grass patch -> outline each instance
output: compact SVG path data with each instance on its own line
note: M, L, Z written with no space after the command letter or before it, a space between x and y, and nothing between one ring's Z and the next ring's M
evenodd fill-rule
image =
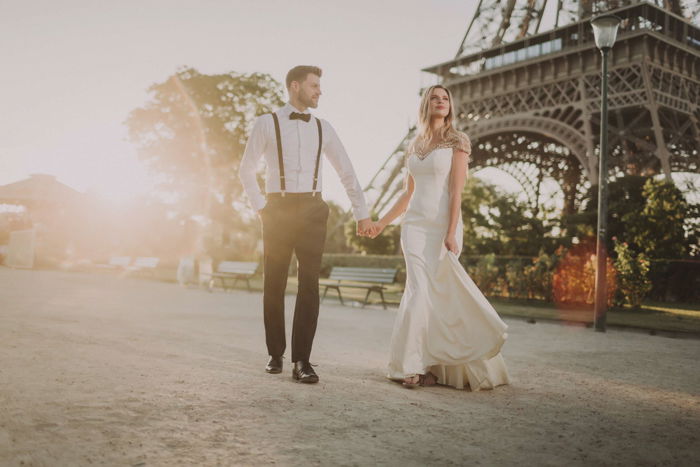
M608 311L606 320L608 325L664 331L700 334L700 307L692 304L674 304L666 303L662 305L656 304L643 305L640 309L622 308L613 308ZM491 302L499 313L505 316L511 316L524 318L543 319L592 324L593 320L593 309L571 309L559 308L553 304L541 302L532 302L515 300L491 299Z

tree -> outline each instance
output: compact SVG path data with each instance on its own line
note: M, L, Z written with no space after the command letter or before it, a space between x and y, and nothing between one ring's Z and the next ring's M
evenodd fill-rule
M630 212L622 219L630 224L630 240L636 246L638 251L655 258L674 259L683 258L689 254L693 240L698 240L686 236L685 223L689 216L690 208L681 191L670 181L649 179L643 186L642 194L645 199L644 206L640 213Z
M636 176L624 176L609 184L609 216L606 242L611 246L613 239L627 244L633 253L643 253L650 258L675 259L690 255L698 240L697 232L694 227L697 223L698 207L687 202L682 193L673 183L648 177ZM569 237L588 238L595 236L597 217L597 186L593 186L587 195L583 212L569 216L564 220Z
M547 227L544 220L533 215L528 207L513 196L502 192L495 186L472 176L467 182L462 199L462 213L464 225L464 253L468 255L483 255L487 254L537 256L542 248L551 254L556 248L556 241L549 235L551 228Z
M213 75L205 75L192 68L183 68L163 82L154 84L149 88L150 100L143 106L132 111L126 121L131 141L137 145L139 157L155 172L160 175L160 188L175 200L172 207L182 218L201 217L219 224L218 230L223 232L256 229L241 213L248 210L242 200L242 188L237 175L237 170L251 126L256 116L268 112L282 104L283 90L281 84L268 75L259 73L243 74L233 72Z
M619 291L624 301L634 308L639 308L643 300L652 288L652 284L649 278L650 264L649 260L644 253L634 254L630 249L628 244L615 240L614 248L617 255L615 265L619 281Z
M325 253L352 253L353 249L346 240L345 231L345 225L350 217L341 206L331 201L326 201L329 206L329 214L327 226L327 230L325 248Z
M628 241L626 234L628 227L627 222L622 219L630 213L638 213L642 210L644 203L642 189L648 177L630 175L615 180L608 185L608 220L606 244L610 246L614 236L622 241ZM569 215L564 218L564 224L569 238L577 237L581 241L596 236L597 220L598 186L593 184L586 195L583 202L584 208L582 212Z

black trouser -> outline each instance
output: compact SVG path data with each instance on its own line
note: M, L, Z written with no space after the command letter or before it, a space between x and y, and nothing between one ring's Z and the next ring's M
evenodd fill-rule
M268 352L271 356L278 357L283 355L286 348L285 329L284 302L288 273L292 252L296 254L298 262L298 290L294 314L292 337L292 361L308 361L316 329L319 310L319 276L325 240L329 209L319 193L312 197L310 193L286 193L285 198L277 194L268 194L268 201L261 213L263 229L264 259L264 320Z

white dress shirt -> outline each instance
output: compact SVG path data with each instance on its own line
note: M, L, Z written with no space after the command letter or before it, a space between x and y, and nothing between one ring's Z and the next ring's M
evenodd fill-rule
M308 123L301 120L290 120L291 111L301 113L289 103L276 112L279 120L282 145L286 191L290 193L311 192L313 188L313 181L319 141L317 124L312 114ZM239 176L252 207L256 210L262 209L266 203L256 178L257 166L261 156L265 156L266 173L265 182L267 193L281 192L277 147L273 118L269 113L257 118L250 135L239 168ZM353 213L356 220L368 218L369 214L363 192L348 155L333 127L326 121L321 118L322 130L322 152L330 162L338 174L352 205ZM322 178L323 158L320 159L316 192L322 192Z

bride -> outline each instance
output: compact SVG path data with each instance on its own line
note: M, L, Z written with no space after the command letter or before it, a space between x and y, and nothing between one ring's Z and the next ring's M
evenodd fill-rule
M408 388L422 385L443 384L462 389L469 385L471 390L490 389L509 382L509 376L500 351L507 336L505 324L462 267L458 260L462 247L463 229L461 213L461 196L467 175L471 145L467 136L453 128L454 110L450 92L444 86L436 85L426 90L420 103L418 133L406 153L408 173L404 190L390 210L370 228L369 235L374 239L389 224L402 214L401 229L401 244L406 264L406 284L394 325L392 336L388 378L402 382Z

